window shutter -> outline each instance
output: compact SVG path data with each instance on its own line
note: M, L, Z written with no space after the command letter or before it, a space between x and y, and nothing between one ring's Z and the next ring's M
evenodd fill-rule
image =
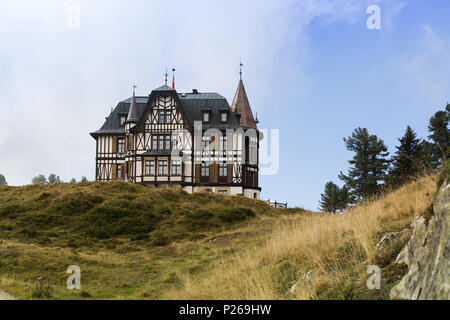
M202 149L202 135L200 134L196 134L198 135L193 135L194 145L194 152L197 151L201 151Z
M218 181L218 164L216 163L212 164L211 163L210 170L210 182L213 183L217 183Z
M128 144L129 142L128 150L133 150L133 136L129 135L131 136L127 136L129 137Z
M200 183L200 178L201 170L200 172L201 167L200 166L202 165L198 164L195 164L195 181L196 183Z
M234 134L232 133L227 133L227 151L226 149L228 155L229 154L233 151L233 140Z
M111 171L111 176L113 180L116 179L117 179L117 164L112 164L111 168L112 172Z
M113 153L117 153L117 137L113 137L112 140L112 151Z
M233 171L233 164L227 164L227 179L228 183L232 183Z
M120 179L124 180L125 178L125 164L121 164L121 175Z
M219 149L217 148L216 147L217 143L216 138L213 134L210 138L210 151L215 151Z

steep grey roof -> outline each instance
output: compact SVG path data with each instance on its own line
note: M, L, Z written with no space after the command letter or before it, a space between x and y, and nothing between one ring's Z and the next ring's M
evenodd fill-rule
M211 112L210 124L203 124L203 129L213 128L224 129L236 129L240 127L240 124L225 98L217 93L210 92L208 93L178 93L182 108L186 117L186 121L193 127L195 121L202 121L202 111L207 110ZM106 134L125 134L125 128L120 126L120 115L129 115L133 96L118 103L100 129L90 134L95 138L99 135ZM147 103L149 97L141 96L136 96L136 112L137 119L141 118ZM220 122L220 111L229 111L228 122L224 123ZM152 91L176 91L167 86L163 86Z
M112 111L100 129L96 131L91 133L94 138L99 135L106 134L114 134L125 135L125 128L120 126L120 116L122 115L127 116L129 112L132 97L127 99L118 103L118 104ZM145 108L148 98L149 97L136 97L136 106L138 115L140 116Z
M136 100L134 94L134 92L132 98L132 99L127 117L127 122L134 123L138 121L139 120L139 116L136 104Z
M206 129L210 128L227 129L227 128L236 129L240 127L239 123L233 113L226 99L222 96L216 93L200 93L196 94L192 93L187 93L185 94L179 94L182 107L185 111L185 113L188 121L193 127L194 121L202 121L202 111L211 111L210 123L203 123L203 128ZM220 113L223 109L229 112L227 124L220 121Z
M160 87L153 90L154 91L175 91L174 89L166 85L164 85Z
M148 96L136 96L135 99L137 104L146 104L148 100ZM126 103L130 104L132 100L132 97L126 99L122 101L120 102L122 103Z

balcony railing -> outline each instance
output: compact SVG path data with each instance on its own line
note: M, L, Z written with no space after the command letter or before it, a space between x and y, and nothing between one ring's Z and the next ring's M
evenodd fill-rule
M270 199L266 200L266 202L271 206L277 208L287 208L288 203L287 202L283 203L275 201L270 201Z

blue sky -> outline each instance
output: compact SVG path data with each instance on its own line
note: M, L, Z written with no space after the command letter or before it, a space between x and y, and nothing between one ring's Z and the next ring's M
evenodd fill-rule
M162 84L165 68L176 67L177 91L215 91L225 96L231 104L238 79L238 62L241 55L244 65L244 82L253 111L258 113L260 128L280 130L280 166L277 175L261 176L262 196L315 210L324 185L329 180L337 181L338 172L347 170L347 161L353 155L345 149L343 141L357 126L366 127L385 141L391 152L408 124L422 137L426 137L428 119L450 99L450 23L448 19L450 4L443 0L383 0L205 1L12 1L2 1L0 13L0 128L0 171L11 185L27 184L36 174L56 172L65 181L83 176L94 179L94 141L88 133L99 128L112 107L130 95L133 82L138 83L137 94L146 96L154 88ZM381 30L369 30L366 25L368 5L379 5L381 12ZM66 25L71 4L80 8L80 29L70 29Z

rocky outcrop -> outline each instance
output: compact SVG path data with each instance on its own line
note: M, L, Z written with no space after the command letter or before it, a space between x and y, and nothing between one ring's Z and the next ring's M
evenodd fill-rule
M382 258L383 258L388 255L388 256L391 255L392 248L396 241L397 242L401 242L403 244L410 239L411 235L410 228L406 228L406 229L398 231L390 232L386 233L380 240L377 244L376 247L376 253L377 257Z
M412 224L413 232L411 239L397 257L396 262L408 264L408 272L396 286L391 291L389 296L393 299L418 299L422 300L435 299L450 299L450 232L449 228L450 220L450 183L444 183L436 194L433 203L433 214L431 217L423 216L415 219Z

